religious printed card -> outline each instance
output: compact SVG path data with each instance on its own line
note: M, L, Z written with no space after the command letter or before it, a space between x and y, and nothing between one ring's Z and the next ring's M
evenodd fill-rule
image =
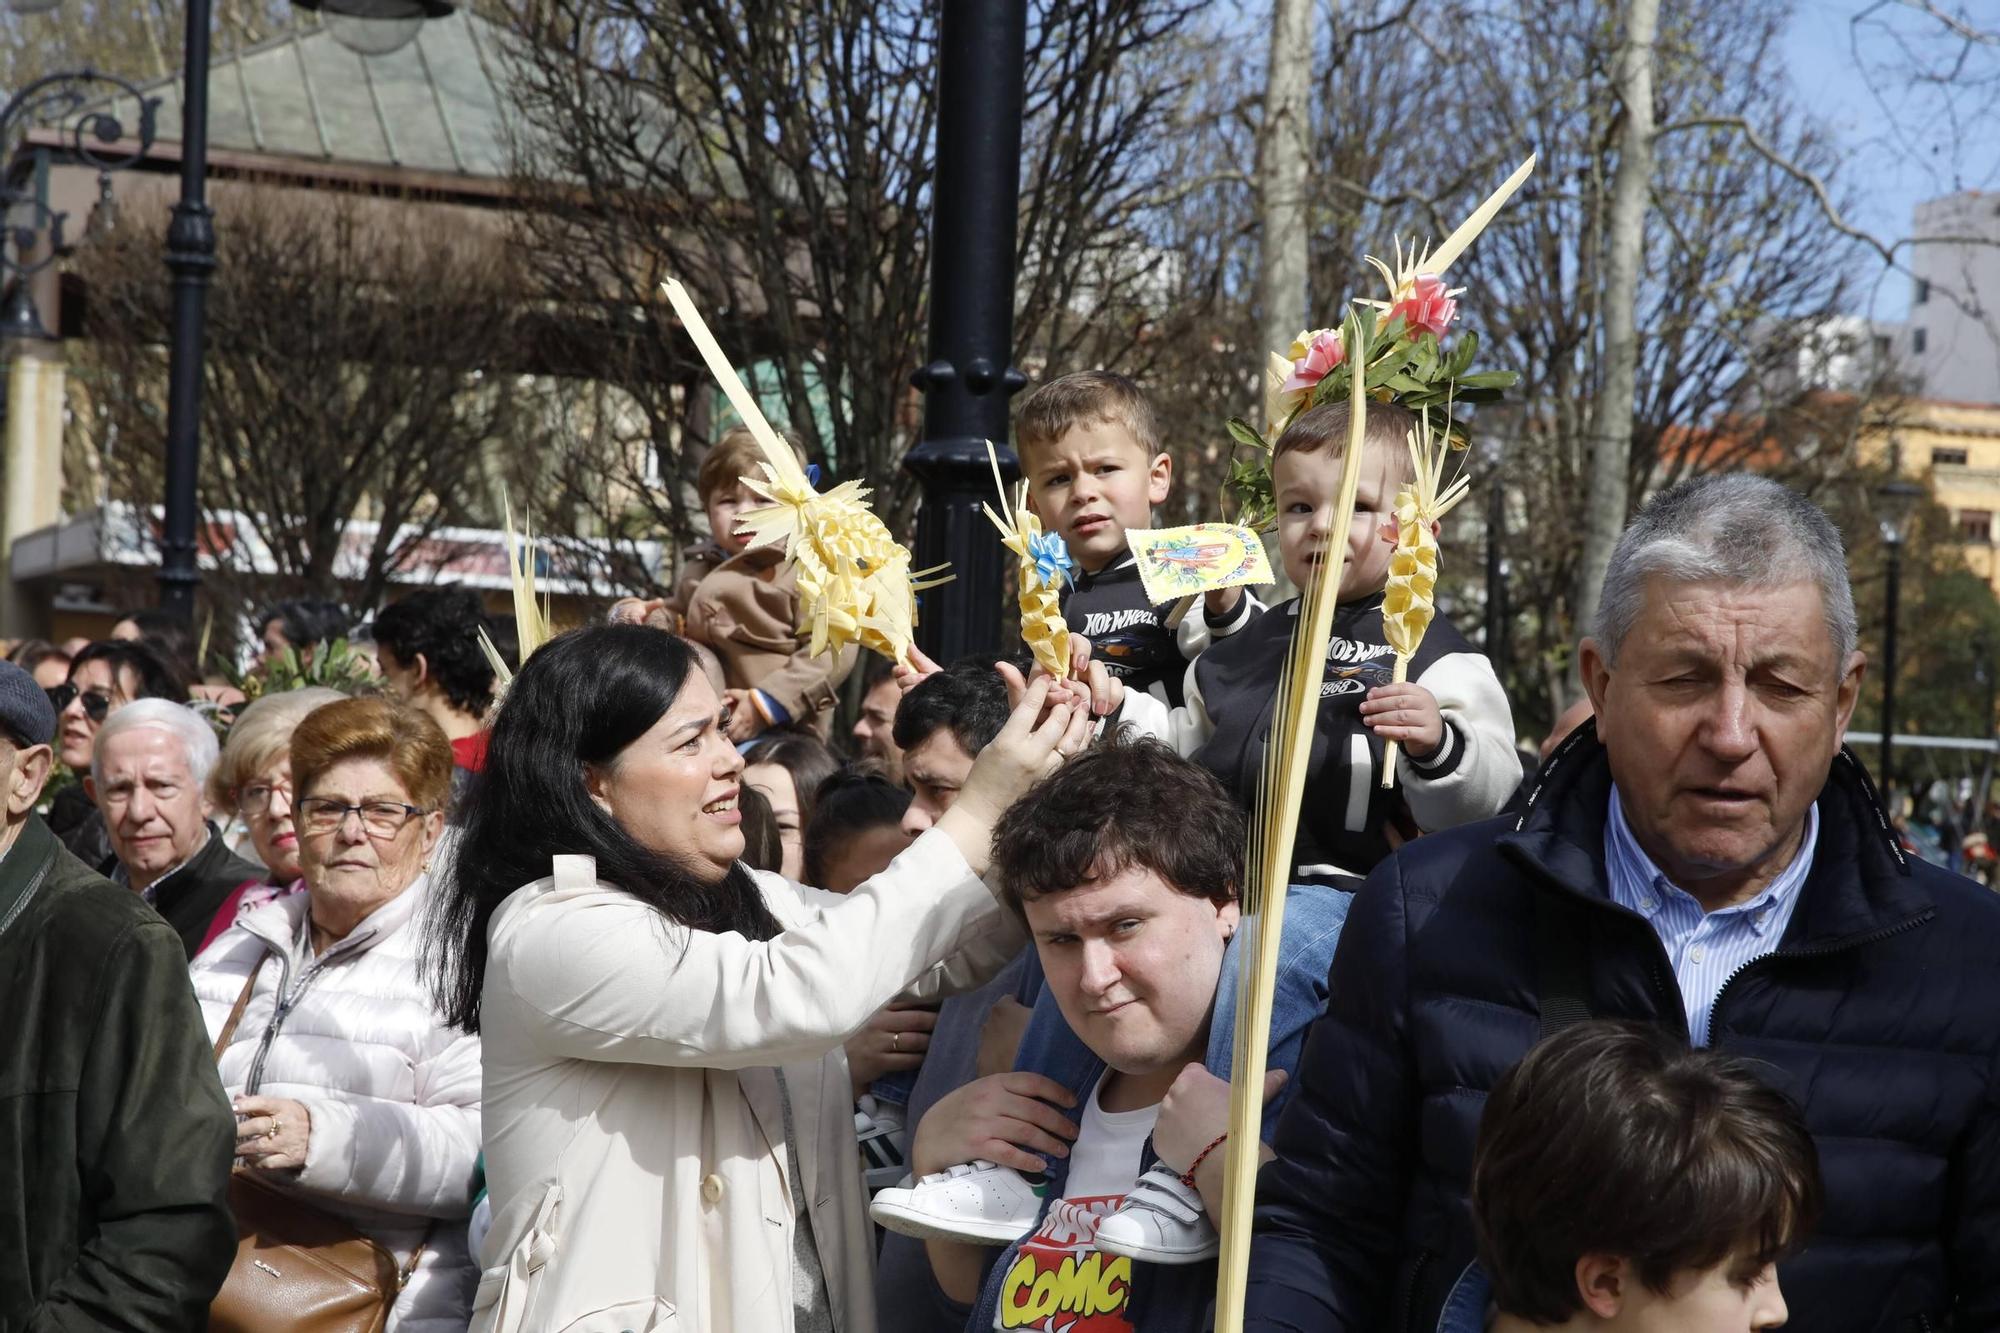
M1276 581L1261 541L1249 528L1216 522L1206 522L1166 529L1127 530L1129 548L1135 556L1146 596L1157 605L1223 588L1271 584Z

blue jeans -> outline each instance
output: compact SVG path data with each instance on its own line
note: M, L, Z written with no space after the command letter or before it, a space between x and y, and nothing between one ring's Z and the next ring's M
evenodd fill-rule
M1331 961L1353 894L1324 884L1294 884L1288 888L1280 941L1267 1067L1295 1075L1308 1027L1325 1010ZM1070 1029L1045 986L1035 1002L1032 1018L1017 1053L1015 1069L1042 1074L1079 1095L1101 1070L1101 1061ZM1204 1067L1221 1079L1231 1078L1242 932L1237 932L1225 949L1211 1016ZM1266 1135L1291 1091L1291 1080L1266 1105L1263 1124Z
M919 1070L905 1070L887 1074L873 1081L869 1086L869 1091L878 1101L904 1107L908 1104Z

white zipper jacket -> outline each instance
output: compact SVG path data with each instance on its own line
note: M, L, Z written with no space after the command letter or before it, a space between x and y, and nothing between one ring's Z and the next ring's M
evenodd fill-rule
M190 973L212 1040L218 1036L253 967L262 962L250 1000L219 1066L226 1092L296 1099L312 1115L306 1166L300 1171L267 1173L272 1182L297 1189L304 1201L341 1217L405 1260L430 1232L415 1274L392 1310L387 1333L457 1333L466 1326L478 1273L468 1253L466 1229L481 1138L481 1060L479 1039L445 1027L416 971L419 919L429 880L421 875L410 888L363 920L348 936L314 958L307 919L309 892L277 900L249 913L194 960Z

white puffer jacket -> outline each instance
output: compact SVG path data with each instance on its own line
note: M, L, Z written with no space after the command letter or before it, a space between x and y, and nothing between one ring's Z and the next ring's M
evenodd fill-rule
M467 1250L466 1228L481 1137L481 1054L479 1040L445 1027L417 973L418 925L429 882L421 876L409 889L367 917L346 937L315 959L311 952L307 914L311 895L302 893L261 906L229 929L195 960L190 971L212 1040L218 1036L253 967L262 962L253 992L218 1069L226 1091L293 1099L306 1106L312 1119L305 1167L296 1175L272 1173L274 1182L299 1189L303 1199L343 1218L397 1254L399 1264L430 1233L416 1272L391 1313L388 1333L458 1333L466 1327L478 1275Z

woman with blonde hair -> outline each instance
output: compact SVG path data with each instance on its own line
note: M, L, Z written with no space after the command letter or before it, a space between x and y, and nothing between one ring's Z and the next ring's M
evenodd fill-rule
M290 744L293 731L313 710L348 697L326 687L305 687L260 697L243 710L229 730L218 761L207 782L207 799L218 816L228 813L240 823L242 837L230 832L228 840L240 850L245 841L268 873L263 879L246 882L221 905L197 951L205 948L244 915L274 898L299 890L301 872L295 814Z

